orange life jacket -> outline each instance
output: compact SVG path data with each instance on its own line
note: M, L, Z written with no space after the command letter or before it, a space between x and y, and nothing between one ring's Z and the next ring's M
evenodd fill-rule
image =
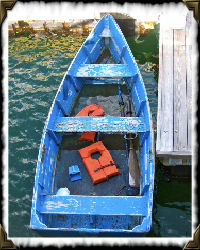
M96 104L93 104L89 105L82 109L76 116L76 117L81 116L102 116L104 115L104 111L101 106L100 106ZM95 137L96 133L97 132L83 132L79 140L83 140L90 141L94 142Z
M87 147L83 148L79 150L78 151L82 159L83 163L86 167L89 174L93 182L93 184L96 184L104 181L115 175L118 175L122 173L117 169L109 152L104 145L102 141L97 141L99 142L94 143ZM98 159L94 159L90 156L95 152L99 152L101 155Z

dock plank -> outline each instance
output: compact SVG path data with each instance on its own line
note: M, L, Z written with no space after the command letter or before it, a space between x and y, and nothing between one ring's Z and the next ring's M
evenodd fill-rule
M159 126L159 144L160 150L165 151L163 150L172 151L173 149L173 95L174 97L173 88L173 30L167 29L169 30L164 30L166 31L162 33L162 50L161 55L162 61L159 62L159 67L161 67L162 73L161 78L161 82L158 83L163 85L160 86L160 94L159 92L160 98L160 112L161 116L159 116L159 122L158 120Z
M156 148L159 149L160 149L161 135L161 94L163 77L162 70L163 72L162 65L163 58L162 53L163 55L162 46L163 48L162 41L162 29L160 29L159 34L159 65L158 82L158 100L157 117L157 131L156 144Z
M192 53L192 47L190 39L189 40L190 34L190 28L188 27L186 27L186 86L187 104L187 144L187 150L191 150L192 144L192 132L191 134L192 128L192 57L191 59Z
M186 66L185 43L185 30L174 30L174 150L176 151L180 150L181 151L187 150L187 113L186 90Z

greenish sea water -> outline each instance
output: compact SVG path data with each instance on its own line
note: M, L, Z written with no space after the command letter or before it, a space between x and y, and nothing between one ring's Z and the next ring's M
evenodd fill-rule
M32 193L35 177L37 160L42 133L45 121L50 107L53 101L60 83L73 58L83 42L86 38L84 37L56 36L54 37L21 37L9 39L9 198L9 237L39 237L39 234L29 229L31 207ZM160 163L156 159L156 167L153 218L153 223L151 232L147 234L147 237L191 237L191 182L175 181L166 182L160 167ZM156 129L158 86L157 80L158 72L158 31L154 30L146 35L137 39L131 37L127 38L130 47L138 63L146 87L154 122L154 128Z

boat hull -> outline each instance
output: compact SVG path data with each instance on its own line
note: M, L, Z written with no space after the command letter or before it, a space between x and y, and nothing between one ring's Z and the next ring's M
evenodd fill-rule
M42 137L39 153L33 194L30 225L32 229L48 235L86 234L97 235L130 235L139 237L150 230L152 222L153 194L154 184L154 169L153 132L151 122L149 105L143 81L136 62L119 27L111 16L107 14L97 25L80 49L63 78L47 118ZM83 132L95 132L103 137L109 134L120 134L124 143L124 151L127 152L127 145L131 145L129 140L134 134L138 139L136 148L139 166L139 193L124 192L124 187L130 190L128 181L130 149L124 156L124 162L120 165L124 166L123 180L120 175L112 177L109 181L93 186L86 172L82 182L83 188L74 190L70 182L62 182L62 177L66 172L68 168L63 172L59 170L74 164L72 157L72 150L61 165L65 152L60 153L65 135L70 142L69 136L78 135ZM97 85L126 87L128 95L131 100L131 105L135 107L135 116L128 111L130 117L111 116L106 110L104 117L73 117L73 107L84 86L91 88ZM70 195L64 196L56 194L60 187L70 189ZM76 151L85 144L74 143L77 147ZM85 172L84 165L80 163L81 173ZM102 55L109 55L109 60L105 60ZM111 185L109 190L105 185ZM87 182L86 186L83 181Z

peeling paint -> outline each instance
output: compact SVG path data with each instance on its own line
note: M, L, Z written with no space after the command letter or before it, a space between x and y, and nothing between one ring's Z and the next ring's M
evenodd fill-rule
M111 16L108 16L103 19L107 25L103 28L104 22L98 24L89 37L83 45L87 46L87 50L91 59L97 56L95 53L100 53L101 39L105 39L110 40L107 46L111 46L110 51L114 51L114 58L119 59L121 55L121 64L92 64L86 64L89 60L86 53L82 53L83 47L81 47L65 75L59 88L48 115L43 132L39 154L35 180L35 186L33 190L31 217L31 228L46 230L59 231L110 232L124 232L139 233L149 231L152 221L154 169L154 157L149 155L149 150L152 146L152 133L146 133L141 141L145 144L140 148L141 188L144 191L142 196L125 196L121 197L111 196L72 196L64 197L53 195L46 195L47 191L53 191L52 186L55 164L56 153L58 148L55 142L45 131L52 130L61 141L62 132L80 132L89 131L120 132L138 133L140 138L141 134L152 129L149 125L149 106L143 81L134 57L132 55L119 27ZM63 112L59 109L59 105L54 105L58 100L62 103L67 115L69 114L78 93L70 86L69 79L65 76L69 75L76 78L76 83L79 91L82 86L81 77L107 77L119 79L123 77L127 79L126 84L131 87L131 80L137 72L138 76L137 81L132 89L131 93L136 105L136 109L139 110L141 100L146 100L145 109L141 112L140 117L76 117L58 117L64 116ZM55 216L53 221L57 223L50 227L48 223L48 215L56 216L59 214L63 220L58 221ZM42 184L46 191L45 195L40 195L41 188L38 184L41 178L44 178ZM44 156L44 165L41 161L43 144L48 149ZM64 80L68 91L65 97L63 96ZM140 221L141 217L144 217L142 224L136 223L137 220ZM127 47L126 52L122 54L123 45ZM103 219L105 224L101 224ZM47 221L42 224L41 221ZM80 224L84 221L86 224ZM117 228L120 224L121 228Z
M136 71L131 70L128 64L83 64L79 66L79 67L76 74L76 77L132 77L134 74L135 76Z
M108 132L129 132L131 133L142 132L146 131L145 124L142 118L132 117L125 117L127 118L119 117L70 117L67 117L63 118L58 118L55 123L55 126L51 127L49 127L49 129L53 129L54 131L61 132L82 132L89 131L87 132L93 131L93 132L97 131Z
M70 206L77 207L80 205L78 201L75 199L66 199L66 203L58 202L60 201L52 202L54 201L50 202L50 200L46 205L44 202L44 206L47 208L45 209L51 210L57 208L65 208Z

